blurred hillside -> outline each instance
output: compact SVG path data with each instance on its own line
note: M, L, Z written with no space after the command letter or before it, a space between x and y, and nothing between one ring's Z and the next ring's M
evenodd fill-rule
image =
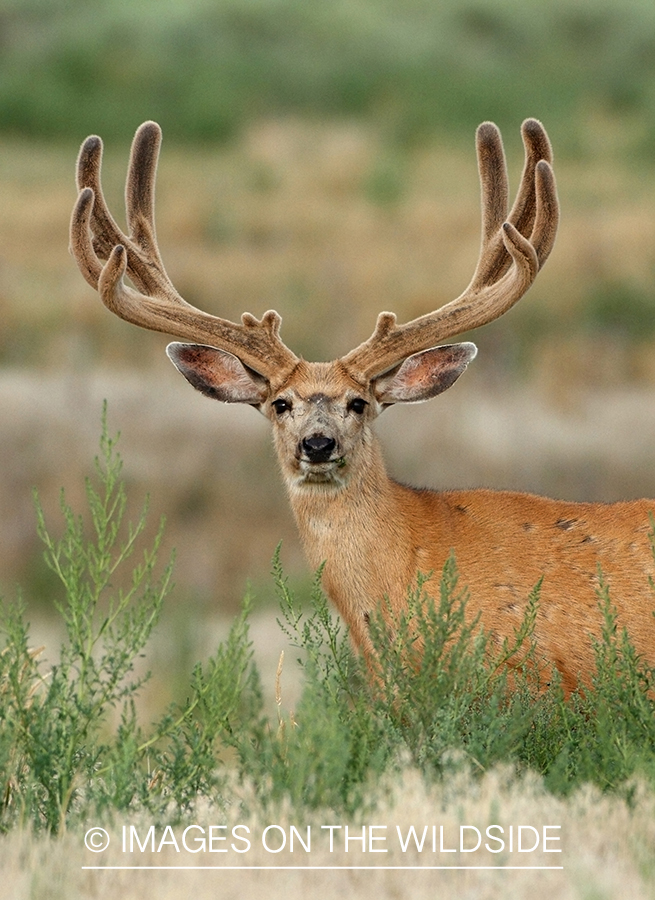
M503 127L522 119L528 110L548 121L561 152L590 152L588 125L597 116L620 117L625 145L649 153L655 133L655 7L650 0L549 0L358 0L139 0L106 0L100 5L82 0L1 0L0 13L0 131L66 137L96 131L112 138L129 136L143 118L156 118L173 139L218 141L232 136L244 123L263 116L297 114L324 117L363 117L380 125L389 138L403 143L437 131L468 133L477 122L490 117Z
M493 118L503 129L513 187L521 170L520 121L531 114L545 122L555 148L563 221L553 255L528 296L507 316L475 334L481 356L455 389L430 405L385 413L379 425L394 475L435 487L489 485L601 500L655 492L651 461L655 422L655 7L650 0L533 2L446 0L353 0L315 4L294 0L110 0L98 5L72 0L0 0L0 494L0 585L19 579L34 596L47 597L50 583L40 567L29 488L36 483L52 516L61 484L74 493L96 450L102 397L110 398L110 426L122 431L127 476L138 498L150 490L154 515L168 516L167 546L177 546L179 596L233 609L248 580L265 582L273 549L283 537L285 563L297 577L305 571L271 452L266 422L251 410L224 409L191 392L163 356L166 339L120 322L104 309L67 254L69 216L75 199L74 162L80 140L94 131L105 138L104 186L119 222L130 137L141 120L155 118L165 130L158 184L158 237L167 268L181 293L192 303L230 318L277 308L284 317L283 337L294 350L314 360L342 354L371 333L379 309L393 309L404 320L447 302L466 287L479 247L479 204L473 135L479 121Z

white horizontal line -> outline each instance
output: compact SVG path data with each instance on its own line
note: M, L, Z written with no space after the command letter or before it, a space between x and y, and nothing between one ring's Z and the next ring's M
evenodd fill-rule
M248 870L324 871L343 870L411 870L416 871L427 870L563 870L564 866L421 866L310 866L213 866L167 866L163 865L155 866L140 865L142 866L82 866L82 870L212 870L216 871L225 870L243 871Z

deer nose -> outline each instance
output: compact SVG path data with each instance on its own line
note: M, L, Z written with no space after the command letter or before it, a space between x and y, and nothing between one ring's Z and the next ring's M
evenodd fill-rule
M308 458L310 462L324 462L328 461L336 446L336 441L332 438L320 434L316 434L302 440L301 445L303 454Z

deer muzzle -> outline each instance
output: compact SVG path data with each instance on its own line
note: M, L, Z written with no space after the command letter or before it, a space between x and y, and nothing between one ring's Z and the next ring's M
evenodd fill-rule
M301 457L312 463L323 463L331 461L334 452L337 445L335 440L328 436L321 434L315 434L307 438L303 438L300 444Z

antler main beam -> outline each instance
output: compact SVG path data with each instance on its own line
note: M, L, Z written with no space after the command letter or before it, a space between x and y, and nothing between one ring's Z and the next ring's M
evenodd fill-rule
M137 131L133 142L126 185L126 207L129 236L123 233L108 210L101 185L102 140L96 136L87 137L80 150L77 167L78 198L71 221L70 238L71 251L84 277L99 293L104 304L114 313L131 323L193 342L205 343L238 356L240 361L267 379L293 368L299 359L279 339L280 315L270 310L259 320L245 312L240 325L209 314L187 303L178 293L167 275L158 250L154 218L155 179L162 132L155 122L145 122ZM131 278L136 290L123 283L126 274Z
M108 209L101 186L102 140L92 135L81 146L77 168L78 198L71 221L71 250L84 276L110 310L130 323L229 352L266 379L281 378L295 367L299 359L279 338L281 318L275 311L269 311L259 320L245 312L239 324L209 314L190 305L179 295L166 273L157 245L154 216L156 172L162 132L155 122L146 122L138 128L133 142L126 185L127 235L120 229ZM477 151L481 185L482 235L480 255L471 283L461 296L433 312L399 326L393 313L381 312L373 335L341 360L356 378L368 381L395 367L407 357L451 337L487 323L505 313L528 290L553 247L559 215L550 143L541 123L530 118L521 125L526 161L513 209L508 212L509 191L505 158L500 133L493 123L485 122L477 130ZM133 281L134 289L124 283L125 274Z
M462 295L433 312L399 326L394 313L380 312L373 335L342 359L348 368L363 378L370 379L393 368L409 355L434 346L444 340L493 321L514 305L530 287L553 247L559 216L559 211L550 143L542 125L536 119L527 119L521 127L525 150L525 164L519 189L512 209L508 212L509 192L505 158L500 132L493 123L485 122L477 130L477 152L481 186L482 236L480 255L472 280Z

